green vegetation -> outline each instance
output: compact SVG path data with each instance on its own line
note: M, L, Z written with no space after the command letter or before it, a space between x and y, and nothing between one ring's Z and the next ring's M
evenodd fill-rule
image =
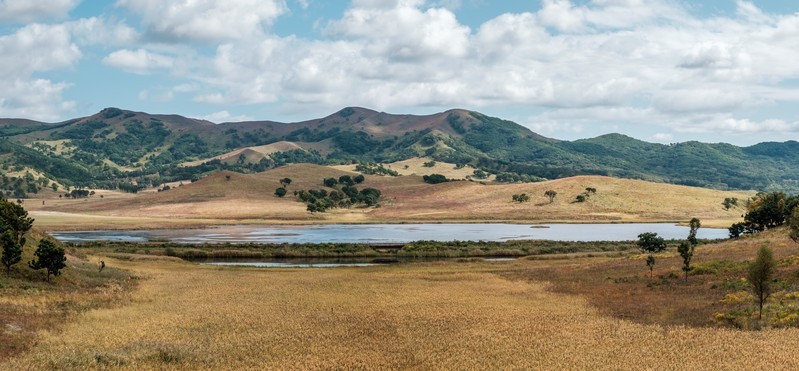
M523 193L521 194L515 194L512 196L512 200L515 202L521 203L528 202L530 199L529 195Z
M4 199L0 199L0 243L2 243L2 263L6 268L8 273L11 271L11 267L22 259L22 250L26 242L25 234L31 229L34 220L28 216L27 212L21 205L10 202Z
M29 267L34 270L45 269L47 273L47 281L50 282L50 275L59 276L61 273L61 269L66 268L66 258L64 249L47 239L41 239L34 254L36 259L29 262Z
M366 207L378 207L380 202L381 192L374 188L366 188L359 191L354 185L365 179L361 176L352 177L348 175L341 175L337 181L335 178L325 178L322 183L327 187L335 189L333 191L323 190L295 190L294 193L298 200L305 203L309 212L324 212L332 208L347 208L362 205Z
M399 173L383 166L383 164L369 163L360 163L356 165L355 170L364 174L371 175L378 175L399 176Z
M770 193L760 192L755 196L749 200L747 210L743 222L733 224L729 229L731 239L739 237L743 234L750 234L760 232L783 225L791 218L799 203L799 195L789 197L784 192L772 192Z
M438 174L431 174L429 175L424 175L423 178L424 182L431 184L437 184L447 182L451 180L447 179L444 175Z

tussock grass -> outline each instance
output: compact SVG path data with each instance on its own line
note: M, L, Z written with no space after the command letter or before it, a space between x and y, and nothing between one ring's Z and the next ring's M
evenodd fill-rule
M573 263L519 261L503 264L476 262L435 263L393 267L373 267L362 269L263 269L204 267L166 261L129 261L117 263L151 278L141 283L128 306L89 311L59 334L43 334L35 350L0 365L7 369L36 367L63 369L119 368L126 369L348 369L357 368L456 369L797 369L799 362L794 353L799 343L799 329L784 329L747 332L730 329L677 327L640 324L604 315L581 298L554 293L547 282L504 278L496 273L508 269L528 270Z

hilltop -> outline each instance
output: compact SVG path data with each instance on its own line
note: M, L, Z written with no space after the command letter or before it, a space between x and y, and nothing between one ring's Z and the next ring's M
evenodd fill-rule
M49 198L44 206L37 198L25 203L40 224L50 228L117 228L194 226L220 224L263 223L384 223L411 222L665 222L677 222L699 217L708 226L726 227L740 218L741 209L725 210L720 203L725 197L748 198L752 193L725 191L600 176L580 176L535 183L502 184L489 182L455 181L433 185L425 183L420 175L392 176L366 175L363 183L357 186L377 188L382 192L380 207L332 209L324 213L312 213L291 194L295 190L321 189L334 190L321 184L324 178L346 175L355 176L356 172L312 164L287 165L257 174L243 174L225 171L160 192L145 192L135 195L113 192L80 200ZM292 178L287 197L277 198L273 193L284 177ZM582 203L575 202L575 197L588 187L596 188L598 192ZM530 194L531 202L517 203L512 201L512 195L521 193ZM558 194L552 204L544 195L545 190L555 190Z
M243 173L255 173L289 164L308 163L327 165L342 165L360 163L393 163L421 157L495 175L492 179L503 182L536 181L584 175L599 175L720 189L799 190L799 143L792 141L781 143L763 143L748 147L690 142L668 145L649 143L618 134L574 141L562 141L542 136L513 122L467 110L455 109L429 115L397 115L356 107L349 107L322 118L292 123L262 121L214 123L175 115L159 115L109 108L90 116L57 123L45 123L21 119L0 119L0 164L4 175L0 187L7 197L22 198L45 187L79 187L133 192L180 180L195 180L221 170Z

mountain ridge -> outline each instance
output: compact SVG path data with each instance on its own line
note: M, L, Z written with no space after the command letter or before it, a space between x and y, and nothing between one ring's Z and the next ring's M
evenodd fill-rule
M393 162L420 157L472 167L497 175L500 181L531 181L581 175L602 175L723 189L799 189L799 145L796 141L766 142L744 147L723 143L704 143L693 141L668 144L651 143L617 133L572 141L557 140L540 135L514 122L463 109L453 109L428 115L391 114L360 107L347 107L321 118L288 123L267 120L219 123L176 115L129 111L111 107L92 115L56 123L47 123L23 119L0 119L0 162L6 174L33 170L46 175L40 184L55 182L63 186L106 188L153 186L176 179L198 178L217 170L256 172L290 163L344 164ZM278 142L291 143L286 147L298 149L261 154L243 150ZM9 177L0 186L8 196L13 188ZM234 157L237 150L244 151L239 158Z

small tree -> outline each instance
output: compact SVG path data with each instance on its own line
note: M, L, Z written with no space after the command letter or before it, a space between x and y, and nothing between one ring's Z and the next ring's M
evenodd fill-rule
M50 282L50 275L59 276L61 272L59 271L66 267L66 258L64 250L51 241L42 238L34 254L37 259L29 262L29 267L35 270L43 269L47 269L47 281Z
M587 195L592 194L596 194L597 191L596 188L592 187L588 187L586 188L585 189L585 194Z
M325 178L323 181L324 185L328 187L332 187L339 183L338 182L335 178L330 177L332 178Z
M752 287L752 290L756 298L759 309L759 314L758 319L762 319L763 306L765 302L771 294L771 282L776 266L772 251L767 247L764 246L759 249L757 257L755 261L749 265L747 279Z
M280 179L280 184L284 187L286 187L291 184L292 180L289 178L288 177Z
M557 194L557 192L553 190L547 190L544 194L545 196L549 198L549 202L550 204L553 203L555 198Z
M654 254L662 251L666 248L666 244L663 238L658 236L657 233L649 232L644 232L646 233L639 234L637 244L640 250L644 253L648 253L647 264L650 270L650 280L653 276L653 270L655 263L655 259Z
M577 195L575 200L580 203L585 202L587 198L586 198L585 194L581 194Z
M276 196L281 198L285 196L287 194L287 190L285 188L281 187L280 187L275 190L275 194Z
M527 194L523 193L521 194L514 194L512 197L513 201L521 203L528 202L530 198Z
M365 181L365 178L363 174L356 175L358 176L353 177L353 181L357 184L359 184Z
M690 229L688 239L687 237L688 242L693 246L695 246L699 243L696 237L698 230L701 226L701 221L697 218L692 218L689 224Z
M678 248L678 252L683 259L683 265L682 269L685 273L685 280L687 283L689 270L692 270L691 261L694 254L695 248L698 243L696 236L698 230L701 226L701 221L697 218L692 218L690 222L690 229L687 241L681 242Z

